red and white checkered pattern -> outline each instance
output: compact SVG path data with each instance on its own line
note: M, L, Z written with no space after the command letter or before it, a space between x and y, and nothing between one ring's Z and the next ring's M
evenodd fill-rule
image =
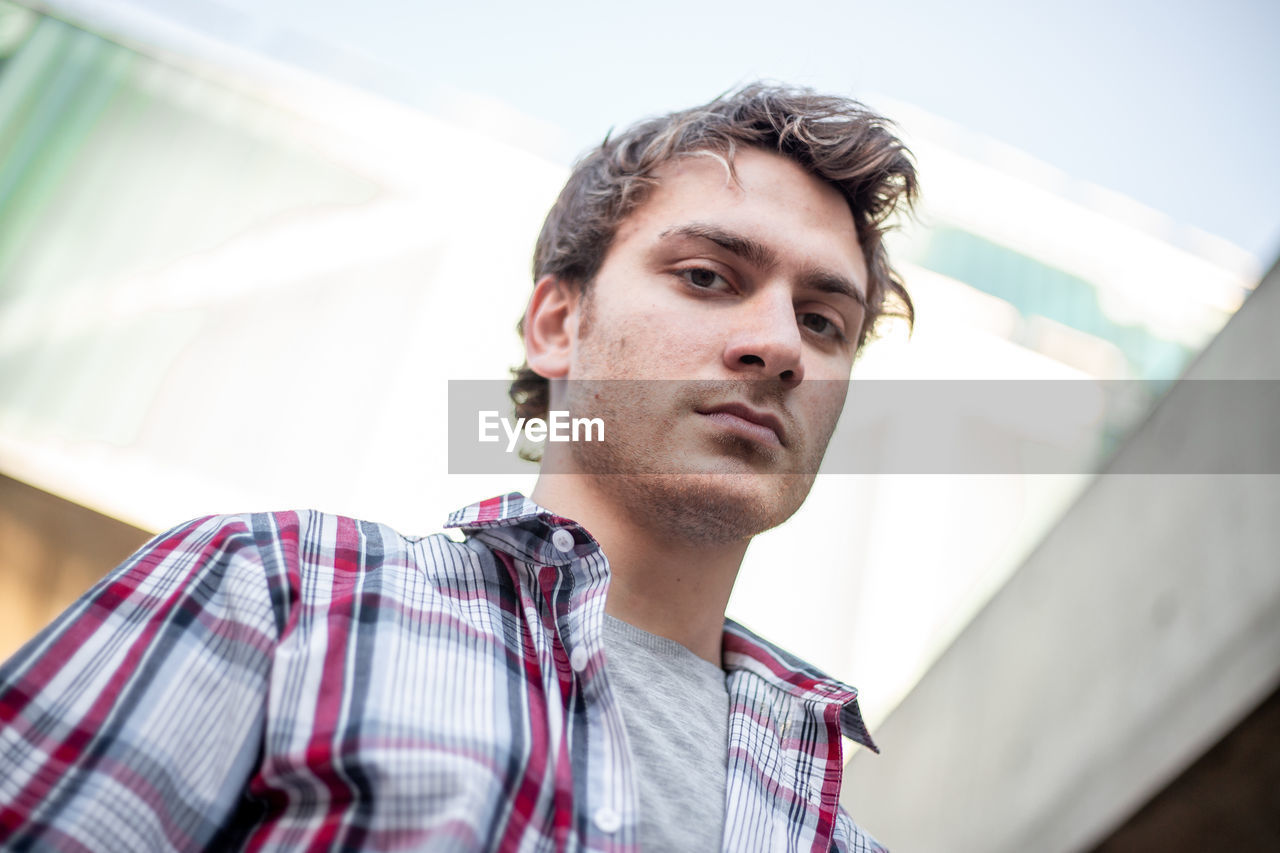
M638 795L619 704L609 685L601 634L609 565L584 529L513 493L454 512L449 523L468 532L461 544L441 535L409 539L382 525L312 511L202 518L160 535L99 583L0 669L0 840L7 849L107 851L222 849L377 850L636 850ZM859 713L854 690L816 671L729 621L723 639L731 712L724 850L879 851L838 805L842 765L840 733L874 749Z

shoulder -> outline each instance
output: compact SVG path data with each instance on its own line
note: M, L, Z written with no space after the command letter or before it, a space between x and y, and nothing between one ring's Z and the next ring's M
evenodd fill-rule
M433 609L451 602L493 597L495 588L506 583L490 549L471 538L458 542L441 533L419 536L405 535L386 524L313 510L289 510L208 516L190 520L156 536L122 566L125 585L157 594L180 587L203 598L214 593L242 609L269 609L281 637L290 632L297 621L300 607L309 612L328 612L342 604L377 599Z
M238 610L269 609L281 634L295 619L297 606L327 607L339 596L361 587L390 597L422 594L425 589L470 584L470 578L482 575L475 550L442 534L408 537L386 524L314 510L287 510L203 516L187 521L157 535L113 572L115 599L132 599L140 595L163 598L171 594L223 601Z
M313 568L327 566L340 571L353 572L375 570L390 561L403 562L433 551L466 551L464 547L441 534L422 536L405 535L386 524L314 510L287 510L204 516L185 522L157 535L135 555L135 560L145 556L180 554L191 557L248 559L273 569Z
M137 585L166 586L178 583L266 587L281 605L291 603L306 579L341 579L385 570L423 573L433 563L428 554L462 547L441 535L426 537L405 536L385 524L313 510L291 510L203 516L187 521L157 535L123 563L117 574L120 579ZM435 539L443 540L444 545L429 545Z
M443 533L405 534L384 523L312 510L287 511L210 517L201 523L212 530L206 534L234 549L246 549L262 574L281 580L305 599L319 587L370 582L387 593L398 589L410 596L423 585L437 592L453 591L466 595L503 583L506 576L491 547L471 536L458 541Z

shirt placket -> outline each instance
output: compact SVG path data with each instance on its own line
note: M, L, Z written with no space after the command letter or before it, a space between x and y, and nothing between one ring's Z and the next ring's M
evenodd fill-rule
M584 707L569 715L575 779L576 825L580 827L584 849L617 852L637 850L638 794L621 709L610 687L606 671L603 638L604 605L609 583L609 566L601 550L579 526L568 523L551 531L548 557L557 561L559 570L572 573L572 600L557 623L560 639L579 687Z

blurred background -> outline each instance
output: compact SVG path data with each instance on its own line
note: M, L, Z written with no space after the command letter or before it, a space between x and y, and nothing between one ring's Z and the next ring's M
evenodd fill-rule
M150 534L208 513L309 507L387 522L409 534L435 531L450 510L536 479L447 474L444 427L447 380L500 378L522 358L514 327L531 287L529 264L535 235L575 156L634 119L696 104L758 77L857 96L895 120L920 164L925 201L892 237L891 252L918 306L915 332L892 328L855 366L856 379L1142 380L1148 395L1122 426L1087 413L1048 436L1024 421L996 425L1006 441L1089 441L1099 452L1096 474L1064 476L822 476L800 514L753 544L729 609L732 616L855 686L883 755L853 750L842 798L860 823L896 850L1276 849L1280 842L1280 481L1275 474L1141 475L1124 473L1127 459L1161 458L1189 422L1209 428L1234 413L1206 410L1174 380L1280 379L1280 287L1272 271L1280 245L1279 7L1269 2L861 3L606 6L582 2L441 4L315 0L83 0L21 4L0 0L0 655L7 656ZM926 424L886 419L883 448L946 440ZM1262 423L1240 452L1275 453L1275 428Z

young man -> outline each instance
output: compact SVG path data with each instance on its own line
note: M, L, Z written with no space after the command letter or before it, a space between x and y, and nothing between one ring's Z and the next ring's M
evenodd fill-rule
M880 240L884 218L915 193L915 172L900 142L860 104L801 91L752 86L695 109L641 123L580 161L543 229L535 257L535 288L522 324L527 358L511 390L523 415L554 408L604 420L608 441L549 444L532 499L514 494L474 504L450 517L467 538L406 538L378 524L308 512L205 518L164 533L105 579L0 670L0 837L15 848L126 850L219 848L501 850L878 850L839 806L843 734L873 749L853 691L723 618L727 600L750 538L787 518L803 503L840 412L854 355L892 295L909 316L911 304L889 267Z

